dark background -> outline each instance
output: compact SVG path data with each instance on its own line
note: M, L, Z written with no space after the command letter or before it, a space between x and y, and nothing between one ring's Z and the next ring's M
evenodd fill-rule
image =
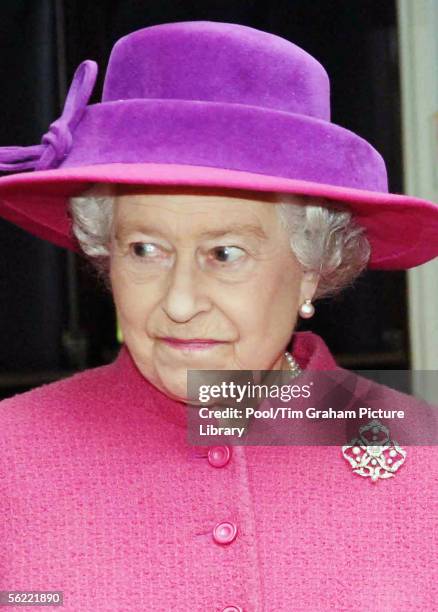
M2 115L0 145L37 145L50 123L60 115L66 91L78 64L85 59L93 59L99 63L99 77L90 103L99 102L107 63L113 44L122 36L140 28L166 22L196 20L235 22L280 35L301 46L325 66L331 79L332 120L362 136L380 151L387 163L391 191L402 192L399 77L395 2L374 0L292 0L245 2L150 2L140 0L105 2L46 0L2 0L0 7L0 101ZM113 301L83 259L28 234L0 218L0 398L67 375L73 371L106 363L113 359L118 349ZM337 297L317 302L315 318L300 324L300 329L310 329L322 335L343 366L355 368L409 368L409 341L407 329L405 272L366 272L353 287Z

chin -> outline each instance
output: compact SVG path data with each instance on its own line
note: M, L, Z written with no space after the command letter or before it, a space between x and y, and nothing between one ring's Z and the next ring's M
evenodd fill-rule
M171 398L178 401L184 402L188 402L187 393L187 380L185 375L183 380L175 380L175 376L169 380L164 377L159 380L155 385L159 389L166 395Z
M182 402L188 401L186 399L186 394L185 390L172 387L172 388L161 386L161 390L165 395L174 400Z

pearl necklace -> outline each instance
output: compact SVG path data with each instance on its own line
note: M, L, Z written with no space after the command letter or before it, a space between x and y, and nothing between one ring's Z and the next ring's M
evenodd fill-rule
M302 371L300 367L296 361L291 354L287 351L284 354L288 363L290 371L292 372L292 377L294 378L298 376Z

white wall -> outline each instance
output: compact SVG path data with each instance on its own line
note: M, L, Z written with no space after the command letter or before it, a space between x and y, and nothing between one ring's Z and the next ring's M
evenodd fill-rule
M403 157L405 183L404 187L405 193L438 202L438 0L397 0L401 76ZM412 370L438 370L438 258L436 260L408 271L408 296L412 365ZM428 397L430 402L437 398Z

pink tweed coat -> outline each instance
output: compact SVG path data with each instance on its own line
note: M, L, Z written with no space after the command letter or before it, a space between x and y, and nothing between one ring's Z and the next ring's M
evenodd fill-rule
M236 612L347 611L406 612L438 609L438 447L409 447L405 463L392 478L375 483L354 473L337 446L231 446L209 453L209 448L187 444L182 405L164 396L142 377L124 345L114 363L82 372L65 379L0 402L0 590L63 590L65 612L120 611ZM302 367L326 369L336 366L323 340L309 331L294 334L293 353Z

